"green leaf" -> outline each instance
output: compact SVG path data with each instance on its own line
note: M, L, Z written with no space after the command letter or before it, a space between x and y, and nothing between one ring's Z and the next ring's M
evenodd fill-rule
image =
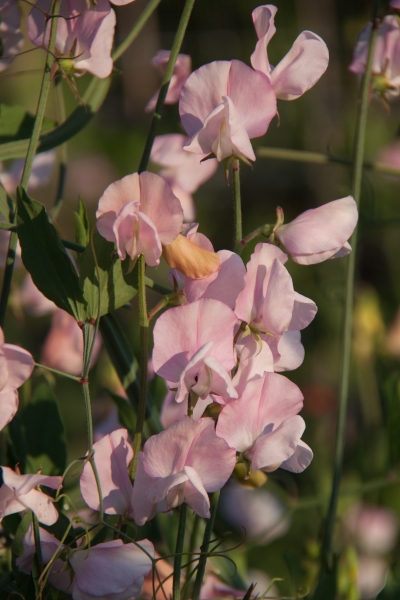
M79 197L78 208L78 212L74 212L75 222L75 237L76 243L86 247L89 243L90 234L89 229L89 223L84 202L81 197Z
M118 410L118 419L122 426L127 429L128 433L133 437L135 432L135 428L136 420L135 413L130 403L126 399L121 397L107 389L107 392L110 396L116 405Z
M57 401L52 390L47 383L41 383L36 389L30 401L24 408L21 415L21 423L27 446L26 473L36 473L40 467L45 475L62 475L66 467L67 455L64 428L59 411Z
M22 259L25 266L30 273L35 284L42 293L59 307L74 316L77 321L85 321L86 315L86 303L77 273L68 255L56 230L49 220L45 207L29 197L24 189L20 185L17 195L18 212L17 217L17 229L22 251Z
M135 270L128 274L129 260L121 261L115 253L114 244L104 239L95 228L92 240L82 255L79 262L80 268L80 280L86 302L87 300L89 318L98 316L99 288L95 256L97 260L100 283L100 317L122 306L137 294L136 284L137 278ZM95 254L94 258L93 249Z
M0 181L0 213L3 218L6 222L12 220L12 201L9 199L5 190L2 186Z
M337 558L335 558L333 567L331 570L327 570L325 567L321 567L321 570L317 587L313 595L312 600L336 600L337 584L337 577L338 563Z
M46 151L59 146L73 137L83 129L91 120L102 104L108 92L111 81L111 77L104 79L98 79L94 76L83 97L84 105L77 106L64 122L52 130L41 135L39 141L38 152ZM20 131L17 127L16 135L8 135L4 137L4 142L0 144L0 161L26 156L31 130L27 131L21 124ZM15 115L14 132L16 127L17 119ZM8 133L12 130L11 125L7 131ZM21 136L25 138L21 140Z
M0 144L14 140L21 140L26 138L30 138L35 120L35 116L27 112L25 108L21 106L9 106L4 104L0 104ZM54 126L54 121L46 118L43 125L44 131Z

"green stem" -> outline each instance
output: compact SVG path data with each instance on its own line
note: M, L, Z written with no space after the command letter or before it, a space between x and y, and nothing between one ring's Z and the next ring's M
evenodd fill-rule
M235 231L234 244L234 251L239 254L240 254L243 248L242 241L243 234L242 233L242 217L241 202L240 179L240 164L239 159L233 157L232 162L232 173L233 191Z
M199 600L200 593L205 571L207 560L207 554L212 534L219 501L220 491L216 491L216 492L209 494L210 498L210 517L207 522L201 547L201 554L199 559L198 568L193 591L192 600Z
M150 2L142 13L132 29L129 33L117 48L113 51L112 58L115 63L120 57L128 48L136 38L160 3L162 0L150 0Z
M353 160L348 157L343 157L319 153L281 148L277 148L257 147L256 154L261 158L265 158L277 160L314 164L326 165L331 163L349 166L353 166ZM375 172L396 177L400 177L400 169L379 162L363 161L363 168Z
M134 455L130 469L130 475L133 480L136 472L138 458L141 447L143 435L143 429L146 413L147 384L148 368L148 334L149 322L147 312L145 277L145 259L143 254L138 257L138 284L139 306L140 344L140 377L139 398L134 441Z
M58 176L58 183L55 202L53 207L50 212L51 218L55 220L62 205L64 192L67 168L67 162L68 158L67 153L67 142L60 145L60 160ZM57 99L58 122L62 123L66 120L66 115L62 81L62 77L58 77L55 84Z
M39 363L35 362L35 367L44 369L51 372L56 374L73 380L78 382L82 379L81 378L58 370Z
M173 585L173 600L180 600L181 596L180 583L181 575L182 557L185 535L186 522L187 506L184 502L180 507L180 512L178 529L175 553L174 562Z
M339 403L332 488L322 549L322 558L327 566L330 570L332 563L332 548L343 463L345 440L345 432L349 385L352 333L353 319L354 281L358 230L356 228L350 241L353 249L349 257L346 284L346 290L344 324L341 358L341 370ZM376 17L374 15L367 62L364 76L362 82L355 140L354 163L352 190L355 201L359 205L360 201L367 118L371 78L373 51L378 28ZM377 1L375 0L374 4L376 16Z
M188 585L193 569L191 569L193 558L194 551L196 546L200 523L200 517L196 514L194 514L192 530L190 536L188 553L186 570L185 583L185 595L184 593L185 600L187 599L189 591L189 587Z
M32 573L37 597L40 598L40 577L42 573L43 569L43 560L40 539L39 523L35 513L32 512L32 523L34 538L35 549L34 564L32 569Z
M166 70L162 83L158 97L154 114L151 122L139 168L139 173L146 170L149 160L154 139L156 136L165 100L178 55L180 51L183 40L195 0L186 0L171 51Z
M5 319L10 291L16 252L18 240L18 236L16 232L11 232L9 242L3 279L0 301L0 327L3 328L4 326Z

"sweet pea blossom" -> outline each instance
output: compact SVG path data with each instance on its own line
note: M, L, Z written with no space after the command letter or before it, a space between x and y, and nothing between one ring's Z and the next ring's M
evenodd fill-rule
M147 172L131 174L111 184L107 188L99 201L98 209L96 213L98 231L106 239L116 244L119 257L125 260L127 253L133 261L139 254L143 253L147 264L151 266L159 265L162 247L172 243L178 235L181 229L183 221L183 212L180 203L167 183L158 175Z
M59 13L63 18L57 18L56 52L60 66L67 75L75 73L81 75L87 71L100 78L108 77L112 71L113 65L111 55L116 19L115 13L111 8L108 0L97 0L95 5L90 3L89 9L86 0L62 0ZM49 42L50 22L46 16L51 11L51 0L37 0L28 17L28 36L32 43L45 49Z
M310 463L312 459L312 451L301 439L305 426L304 420L297 414L303 406L303 397L298 387L284 376L273 373L265 373L263 377L249 382L238 399L226 404L219 416L216 431L218 435L250 461L253 471L261 469L267 472L275 470L279 467L297 473L303 471Z
M166 134L168 135L157 136L154 141L150 157L152 162L163 167L158 174L166 180L171 187L173 192L180 200L184 213L184 220L191 223L195 217L195 208L192 194L197 191L200 185L209 179L214 174L217 169L217 162L214 158L201 162L203 156L186 152L183 147L190 140L186 136L179 134Z
M18 346L4 343L4 334L0 327L0 430L4 428L12 419L17 411L19 401L17 389L30 377L34 368L34 361L31 354Z
M345 256L352 250L347 241L351 236L357 223L358 217L357 205L351 195L344 198L330 202L315 209L307 210L289 223L279 225L275 230L276 237L280 240L295 262L305 265L320 263L327 259ZM278 208L278 217L283 221L283 210Z
M133 494L133 505L136 524L141 525L154 516L156 512L165 512L185 502L202 518L210 518L208 492L217 491L225 484L232 472L236 461L236 453L227 443L216 435L213 418L203 418L196 421L185 415L181 420L174 423L166 430L152 437L145 443L143 451L139 455Z
M0 518L14 513L23 511L28 509L35 513L39 521L47 525L52 525L58 520L58 512L51 498L37 489L40 484L56 490L61 484L62 480L62 476L49 476L37 474L32 474L22 475L13 471L12 469L3 466L3 484L0 489Z
M385 100L393 99L399 96L400 92L400 26L397 15L386 15L382 21L379 27L375 43L372 66L372 79L373 89ZM368 23L359 35L353 54L353 59L348 69L354 73L361 74L365 72L367 60L369 44L372 28L372 24Z
M128 468L133 456L133 450L128 441L128 434L126 429L119 429L107 435L94 444L94 460L98 471L103 499L103 509L106 514L130 515L132 511L131 505L132 487L128 474ZM97 511L101 510L97 486L92 467L90 462L86 462L80 479L80 487L83 498L90 508Z
M245 287L238 296L236 303L235 312L238 318L249 326L251 332L262 339L270 345L275 361L279 361L281 356L278 347L284 333L288 331L298 331L308 326L317 312L317 308L314 302L294 291L292 279L284 265L287 260L287 255L274 245L261 243L256 245L253 255L247 265L247 272L245 276Z
M255 71L240 61L217 61L204 65L190 75L182 89L179 104L179 108L182 124L191 139L185 147L187 151L204 155L214 154L219 161L234 155L243 156L248 159L255 160L255 155L249 139L264 135L276 113L276 98L271 84L263 74Z
M178 54L164 104L174 104L178 102L181 90L186 80L191 73L192 65L191 57L186 54ZM165 73L170 55L170 51L164 50L160 50L153 59L152 62L154 66L159 68L164 76ZM159 93L159 89L153 96L146 107L146 112L150 112L154 110L156 105Z
M135 544L131 543L124 544L121 538L86 548L74 549L70 554L66 563L61 559L57 559L52 566L49 573L49 581L56 588L72 596L73 600L129 600L140 596L145 575L149 573L152 567L151 557L154 557L154 545L146 539ZM35 542L31 525L23 540L24 555L17 559L16 564L22 572L30 574L32 570L32 564L35 551ZM59 545L59 540L43 529L39 527L40 541L44 566L49 562ZM67 563L69 569L63 570Z
M20 30L20 16L16 0L3 0L0 4L0 72L6 69L11 64L15 57L19 53L22 48L23 42L23 35Z
M298 36L289 52L275 67L271 66L268 58L267 47L276 30L274 20L277 9L274 5L264 5L255 9L252 14L253 22L258 38L255 50L251 57L251 63L254 69L262 73L270 80L277 98L285 100L293 100L298 98L316 84L327 68L329 60L329 53L325 42L317 35L309 31L304 31Z
M206 399L210 393L229 398L237 397L228 373L236 364L233 348L233 341L237 318L231 309L220 301L209 299L201 299L190 304L169 309L159 317L154 328L154 339L153 362L155 372L166 380L169 387L177 390L176 400L181 403L191 391L202 399Z
M56 154L52 149L51 151L43 152L36 155L33 161L31 174L28 185L28 193L47 184L49 180L56 163ZM13 161L9 168L5 169L0 162L0 182L9 196L15 197L16 189L20 183L23 171L24 163L24 159L18 159Z

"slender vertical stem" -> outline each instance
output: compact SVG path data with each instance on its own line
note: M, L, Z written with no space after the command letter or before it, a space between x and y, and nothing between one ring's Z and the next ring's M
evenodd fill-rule
M43 122L45 109L51 82L51 71L54 60L54 54L58 19L54 18L49 20L50 26L50 30L49 51L47 55L39 97L35 120L30 140L26 157L21 181L21 185L26 189L28 184L32 168L33 161L36 151ZM10 237L2 286L0 301L0 327L3 327L4 323L14 266L18 238L16 233L12 232ZM58 12L61 0L55 0L52 6L53 14L58 14Z
M188 553L185 579L185 592L184 596L185 600L188 596L189 592L189 585L188 585L192 570L193 572L192 566L193 554L196 547L200 524L201 521L199 516L195 513L193 519L192 530L190 536Z
M174 561L173 586L173 600L180 600L181 596L180 583L181 575L182 555L184 543L186 522L187 506L185 502L180 507L180 511L179 522L176 545Z
M216 491L216 492L209 494L210 498L210 518L207 522L205 530L202 544L200 549L202 554L200 555L196 577L193 591L192 600L198 600L200 595L201 587L204 577L207 560L207 554L212 534L219 501L220 491Z
M67 141L60 145L60 159L56 197L55 203L50 212L52 220L56 218L62 205L64 192L67 168ZM66 115L62 81L64 80L60 77L55 81L55 86L57 98L58 123L62 123L66 120Z
M341 372L338 419L337 424L334 466L331 495L322 550L322 557L327 567L331 569L332 561L332 548L343 462L345 439L345 432L349 385L352 334L353 316L354 282L358 230L356 228L351 239L352 251L349 257L346 282L345 308L341 358ZM374 5L373 26L371 34L367 63L360 91L360 100L355 138L354 165L352 190L355 201L359 206L360 200L368 106L370 90L373 53L378 28L377 15L377 1L375 0Z
M141 448L146 411L148 356L148 331L149 323L147 311L145 275L145 260L144 255L140 255L138 259L138 285L139 307L140 343L140 380L138 410L135 429L134 446L134 455L130 469L130 476L134 478L136 471L139 452Z
M240 164L239 159L233 157L232 162L232 174L233 190L234 212L235 227L234 246L234 251L240 254L244 246L241 243L243 235L242 232L242 219L241 202L240 179Z
M180 51L183 40L195 0L186 0L171 51L165 74L162 83L152 120L150 126L145 146L139 168L139 173L146 170L148 163L154 139L157 133L159 123L161 119L163 107L177 58Z
M128 48L131 44L136 38L150 17L159 5L162 0L151 0L147 6L142 13L129 33L121 43L114 51L112 57L115 63L120 57Z
M35 549L35 553L34 560L32 566L32 574L37 598L41 597L40 596L40 577L42 573L43 569L43 560L41 548L40 539L39 523L35 513L32 512L32 523L34 538Z

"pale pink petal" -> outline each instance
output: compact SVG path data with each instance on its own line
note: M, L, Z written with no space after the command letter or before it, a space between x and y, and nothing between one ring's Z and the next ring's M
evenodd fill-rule
M22 49L24 37L20 30L20 16L17 3L15 0L6 0L1 3L0 8L0 38L2 45L2 52L0 56L0 72L7 68L11 64L15 57L20 51Z
M20 475L8 467L2 467L4 485L15 490L18 495L26 495L33 489L39 485L43 485L56 490L62 483L62 476L51 476L36 474L32 474Z
M96 215L98 232L109 241L115 242L115 236L113 230L113 224L117 216L127 203L134 202L140 202L140 196L139 173L133 173L109 185L99 200L98 209Z
M127 252L133 261L139 255L139 241L140 229L138 216L139 206L139 202L130 202L124 206L115 219L113 226L113 234L119 256L123 261L126 257ZM104 223L101 218L97 223Z
M267 47L269 42L277 30L274 23L274 18L278 9L272 5L264 5L253 10L252 15L254 25L258 39L255 50L251 56L251 64L254 69L263 73L268 76L270 75L271 69L268 58Z
M82 60L75 59L75 68L82 71L87 71L99 78L106 78L111 74L113 67L113 62L111 54L116 23L116 15L112 8L102 21L90 48L90 57ZM100 2L96 2L99 10L99 6Z
M201 398L205 398L209 395L211 387L211 375L206 370L204 360L209 353L214 343L213 340L205 344L193 355L180 377L176 398L178 403L186 399L191 389Z
M297 38L289 52L272 71L271 76L271 81L277 98L285 100L293 100L298 98L315 85L327 68L329 61L329 51L324 41L317 35L309 31L303 31Z
M273 356L270 348L267 343L261 340L258 343L253 336L249 336L244 340L245 342L240 353L239 367L233 379L233 384L237 391L239 396L241 396L248 382L263 376L265 372L274 372L274 365Z
M252 461L253 470L263 469L268 471L270 467L273 471L281 465L281 463L289 459L295 452L305 428L304 420L300 416L296 415L287 419L283 422L275 429L261 436L257 439L253 448L247 454Z
M4 344L0 347L7 360L8 374L8 379L6 385L1 391L1 393L7 393L18 389L31 375L35 366L32 355L24 349L14 345L8 344Z
M5 392L0 393L0 431L12 420L16 413L18 409L19 401L18 392L14 390L14 391L3 393Z
M269 280L262 311L262 321L261 328L269 334L278 335L282 334L284 330L288 329L290 324L294 307L295 293L293 287L293 281L287 270L279 259L280 258L276 258L271 268ZM260 327L259 322L256 327Z
M49 496L33 488L31 491L24 495L18 495L18 500L27 508L33 511L40 522L50 526L56 522L58 518L58 511Z
M188 481L188 476L185 471L182 471L178 473L171 474L165 477L156 479L151 487L147 489L146 493L146 497L148 501L154 504L160 502L165 499L167 495L172 489L181 484Z
M184 490L184 498L188 505L200 516L204 518L210 518L210 514L209 507L210 507L209 498L201 479L194 469L189 466L185 466L184 470L189 480L185 483Z
M103 506L105 513L123 515L130 511L130 501L132 493L132 486L128 474L128 468L133 456L133 450L127 440L128 434L125 429L118 429L94 444L94 459L98 471L103 501ZM80 489L85 502L94 510L99 511L100 507L98 491L91 463L86 461L80 480Z
M214 342L209 354L218 359L228 371L233 368L235 361L233 350L233 338L237 320L236 316L230 308L221 302L210 299L201 299L195 302L182 306L171 308L159 317L154 328L154 340L153 361L155 372L169 381L174 382L179 381L180 377L193 355L205 344L209 342Z
M299 473L303 471L308 467L311 462L313 458L313 453L311 449L307 444L300 440L293 455L288 459L282 462L281 468L295 473Z
M188 139L184 134L167 134L155 137L150 156L152 162L163 167L179 167L184 159L186 154L183 148Z
M316 314L318 309L315 303L310 299L296 292L295 293L295 298L291 322L290 321L289 330L295 331L296 330L301 330L308 326L312 321Z
M147 520L151 519L156 514L157 506L150 503L147 498L146 495L147 490L153 485L156 480L156 478L148 474L143 465L143 452L139 452L136 474L131 501L131 505L135 522L140 526L144 525Z
M140 211L144 213L154 224L157 230L160 240L163 245L167 245L174 241L181 229L183 220L183 212L179 201L174 195L170 187L160 176L146 171L140 174Z
M179 104L179 108L182 124L188 135L192 137L195 134L202 128L205 120L212 111L222 103L222 96L227 95L228 81L231 65L230 61L215 61L199 68L190 75L182 89Z
M274 371L279 372L296 369L303 363L305 352L304 347L301 343L301 336L300 331L285 331L280 339L277 347L280 357L278 361L274 363Z
M173 104L178 102L182 87L190 74L192 66L191 56L184 54L178 54L178 56L174 68L165 100L165 104ZM162 50L161 49L153 59L153 64L161 69L161 71L164 75L170 55L170 51ZM151 99L146 107L147 112L154 110L158 99L159 91L157 91Z
M331 257L345 244L352 234L358 219L357 205L352 197L348 197L333 201L317 208L304 212L290 223L280 226L275 233L295 261L310 260L313 264ZM329 257L324 253L330 253Z
M162 249L161 242L156 228L152 221L143 213L139 211L137 215L139 226L139 238L137 247L138 253L132 257L134 248L132 248L132 253L130 253L131 258L136 258L137 255L142 253L144 255L146 264L150 266L159 266Z
M180 419L187 414L188 409L187 404L187 400L179 403L175 400L176 393L172 391L168 391L164 399L161 411L160 418L162 425L166 429L176 421ZM197 420L201 418L206 408L213 401L210 397L197 403L193 412L193 419Z
M171 180L167 178L165 178L167 182L170 185L173 192L180 202L183 212L183 218L184 222L192 222L195 218L196 214L196 210L194 201L193 196ZM164 177L163 173L159 172L160 176Z
M352 250L351 246L347 241L343 246L342 248L341 248L334 254L329 258L333 259L336 258L340 258L348 255Z
M246 270L242 260L237 254L226 250L222 250L217 253L219 255L221 264L220 269L208 277L201 279L194 280L186 277L184 291L188 301L192 302L201 298L213 298L219 300L234 310L237 297L244 288Z
M220 396L225 399L234 399L238 397L238 395L232 382L231 378L226 370L217 359L211 356L207 356L204 360L205 365L211 372L211 380L209 393ZM196 386L194 386L192 390L196 391Z

